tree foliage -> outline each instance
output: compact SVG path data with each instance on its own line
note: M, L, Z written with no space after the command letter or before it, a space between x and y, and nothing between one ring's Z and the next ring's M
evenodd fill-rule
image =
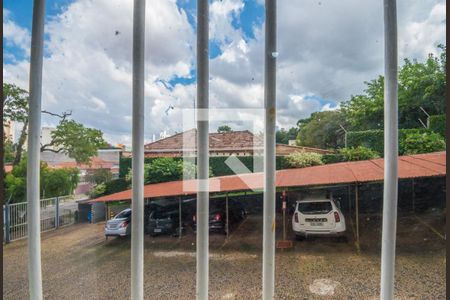
M344 134L340 126L341 125L345 127L347 123L344 115L339 111L325 111L319 112L312 113L310 118L304 119L298 121L299 131L297 138L297 144L303 146L313 147L325 149L331 148L335 149L344 145Z
M232 130L230 126L226 125L222 125L218 127L217 132L220 133L231 132Z
M47 198L72 194L79 182L79 172L77 168L50 169L45 162L41 162L40 169L40 194L41 198ZM27 159L22 159L20 163L14 167L12 171L8 174L5 177L6 201L13 203L26 201L26 185L27 163Z
M341 109L331 112L314 112L310 118L299 120L298 124L300 128L297 140L300 145L322 148L331 148L338 149L343 147L344 132L339 130L339 123L349 132L372 131L382 132L384 125L384 76L379 76L375 79L365 82L366 87L363 93L351 96L349 100L341 103ZM415 60L405 59L398 73L398 90L399 128L404 130L422 127L420 120L425 123L426 115L421 108L431 115L444 115L446 110L446 46L440 45L438 55L430 54L426 60L421 62ZM444 126L440 126L438 131L442 134Z
M49 144L43 145L41 147L41 151L50 151L58 153L61 152L66 154L77 161L77 163L89 163L91 158L97 154L98 149L107 145L103 138L103 134L100 130L86 127L80 123L73 120L62 120L51 134L52 140Z
M17 122L25 122L28 118L28 98L29 96L27 91L18 87L13 84L3 83L3 97L4 117L4 121L9 120Z
M378 158L380 157L379 154L375 151L369 148L359 146L357 147L343 148L339 150L339 152L343 157L344 161L353 161L366 160Z
M14 147L13 142L9 139L4 139L4 162L9 164L13 162L14 160Z
M284 144L288 144L289 142L289 140L296 140L299 130L297 127L292 127L288 130L284 130L286 129L282 128L276 132L276 143Z
M319 165L323 165L322 159L322 155L321 155L317 153L310 152L298 151L290 154L286 157L289 169L290 168L301 168Z
M429 121L429 129L434 132L441 134L445 139L446 121L446 115L444 114L440 115L438 115L430 116Z
M432 132L426 132L422 133L411 133L405 136L407 137L400 142L400 146L403 150L405 154L413 154L426 153L440 151L444 151L446 146L444 138L439 134Z
M112 174L110 170L108 169L103 168L99 169L96 169L94 170L90 173L86 175L86 179L87 181L97 185L107 182L111 181L112 179Z
M148 163L144 163L144 183L147 184L165 182L171 181L182 180L184 175L186 175L187 179L193 179L196 177L196 173L197 169L196 165L190 162L172 158L168 157L161 157L152 160ZM132 169L129 169L128 174L124 177L128 181L132 181ZM209 174L210 177L214 176L210 165Z
M103 135L100 130L89 128L73 120L68 119L72 112L66 112L59 114L46 111L41 112L59 118L59 123L56 127L56 129L52 134L52 140L49 144L41 145L41 151L50 151L59 153L61 152L76 160L79 163L88 163L91 157L96 155L98 149L107 145L103 139ZM3 83L3 98L4 120L9 120L23 124L19 139L15 146L15 152L14 165L17 165L21 161L24 144L26 140L28 125L28 92L12 84Z

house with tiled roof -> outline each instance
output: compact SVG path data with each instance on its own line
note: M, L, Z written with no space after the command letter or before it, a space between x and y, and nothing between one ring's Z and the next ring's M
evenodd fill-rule
M210 156L228 156L232 155L241 156L251 156L258 153L262 155L264 143L262 138L247 130L235 131L215 133L209 133L209 148ZM145 157L169 157L194 156L196 151L197 135L196 129L191 129L145 145ZM276 144L276 156L284 156L294 152L301 151L320 153L321 154L332 153L331 151L322 149L281 144Z

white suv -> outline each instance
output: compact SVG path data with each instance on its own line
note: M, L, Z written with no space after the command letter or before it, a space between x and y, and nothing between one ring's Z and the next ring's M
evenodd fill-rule
M298 240L311 235L343 236L346 229L344 216L334 200L323 197L317 197L296 201L295 210L292 220L292 228Z

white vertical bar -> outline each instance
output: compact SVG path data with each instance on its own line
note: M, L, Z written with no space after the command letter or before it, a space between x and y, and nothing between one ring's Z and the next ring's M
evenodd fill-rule
M209 125L207 108L209 108L209 52L208 41L209 37L208 26L208 21L209 7L208 0L197 0L197 99L197 107L207 119L200 117L197 118L197 177L198 181L197 204L197 235L196 239L197 243L196 256L196 296L198 300L208 300L209 272L209 223L209 187L207 182L209 175L209 147L208 143Z
M133 99L132 126L132 170L133 174L132 181L132 202L131 206L132 210L131 226L131 299L135 299L139 300L143 299L144 283L144 272L143 268L144 262L143 245L144 233L144 196L143 192L144 186L144 69L145 63L144 59L145 43L145 0L134 0L133 17L133 75L132 95Z
M384 93L384 183L383 209L382 242L381 267L381 288L380 299L386 300L394 298L395 247L396 237L397 207L398 181L398 112L397 85L397 29L396 6L396 0L384 0L384 24L385 46L385 70Z
M41 111L42 79L43 51L44 28L45 16L45 0L35 0L33 8L32 34L31 43L29 95L29 119L28 142L27 179L27 194L28 210L27 214L28 232L28 268L30 299L42 299L41 249L40 230L40 187L39 183L40 165L40 145Z
M264 189L263 230L263 270L262 279L264 300L272 300L274 296L275 266L275 195L276 191L275 184L275 140L276 106L276 59L277 55L276 40L276 0L265 0L265 51L264 55L265 65L264 101L265 99L265 123L264 172L265 176Z

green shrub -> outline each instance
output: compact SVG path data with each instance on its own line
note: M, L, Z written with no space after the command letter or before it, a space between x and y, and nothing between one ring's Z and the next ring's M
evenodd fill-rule
M322 155L317 153L299 151L290 154L286 157L288 164L289 168L300 168L312 166L321 165L323 164L322 159Z
M370 159L379 158L379 154L373 150L369 148L361 146L357 146L359 147L344 148L340 149L339 152L344 158L345 161L353 161L366 160Z
M401 142L401 147L405 154L412 154L427 153L445 150L445 141L441 135L437 133L432 132L430 133L411 133L407 135Z
M323 154L322 157L322 162L325 164L337 163L346 161L346 160L345 156L339 153L335 153L331 154Z
M360 146L364 147L369 148L380 154L382 156L384 153L384 130L367 130L365 131L353 131L348 133L347 138L348 143L348 147L356 147ZM424 128L415 128L411 129L399 129L399 143L400 145L406 135L413 133L420 133L429 132L429 130ZM405 153L405 150L400 146L399 151L400 156Z
M89 195L91 199L93 199L105 194L106 190L106 185L103 183L99 184L98 184L89 191Z
M214 176L219 176L234 175L234 172L227 166L225 162L228 156L212 156L209 161L210 167L210 172ZM120 173L119 177L127 180L131 180L130 172L131 168L131 158L120 158ZM286 157L282 156L276 156L276 166L277 170L289 168L289 166ZM254 156L240 156L239 159L249 170L253 172L253 164ZM145 158L145 164L148 165L157 158ZM174 158L168 158L180 162L184 159L181 157ZM263 160L263 156L259 156L255 159Z
M446 115L444 114L440 115L438 115L430 116L429 121L429 129L434 132L439 134L443 137L445 138L446 124Z
M131 182L124 179L124 178L120 178L118 179L112 180L103 184L105 184L105 191L103 195L106 195L111 194L129 189L131 185Z

